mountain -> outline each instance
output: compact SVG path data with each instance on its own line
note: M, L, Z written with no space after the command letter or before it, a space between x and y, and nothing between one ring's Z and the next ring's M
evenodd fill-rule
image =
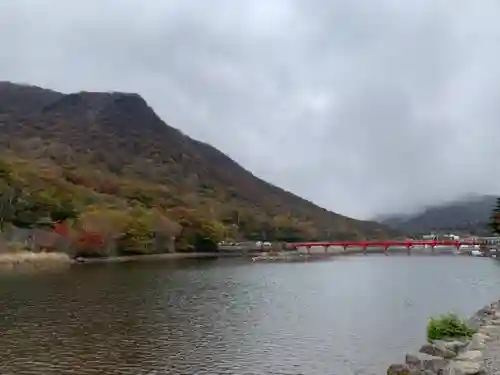
M234 238L302 239L339 238L379 238L393 236L398 233L374 222L355 220L326 210L308 201L258 178L220 151L205 143L192 139L159 118L142 97L136 94L113 92L106 93L82 92L67 94L32 86L0 81L0 150L8 167L14 170L23 170L28 177L44 172L50 176L48 185L46 177L39 176L34 183L62 189L60 194L73 194L72 200L80 212L86 213L90 206L107 207L115 205L142 206L145 210L154 207L187 228L186 218L204 228L210 224L227 238L229 231Z
M491 235L488 225L489 217L496 203L496 196L486 195L484 196L468 197L445 204L428 207L422 212L412 215L399 215L380 217L376 220L383 224L408 233L419 234L435 232L447 232L460 233L474 235Z

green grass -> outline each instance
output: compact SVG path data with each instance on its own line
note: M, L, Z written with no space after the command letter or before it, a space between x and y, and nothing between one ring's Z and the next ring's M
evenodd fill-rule
M449 314L442 315L436 319L431 317L428 323L427 328L427 337L429 342L433 340L453 339L462 338L467 338L472 336L476 331L470 327L462 320L456 315L449 313Z

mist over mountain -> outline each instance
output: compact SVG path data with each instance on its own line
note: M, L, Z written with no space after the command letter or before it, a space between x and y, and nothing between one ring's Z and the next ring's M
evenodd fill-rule
M474 235L491 235L488 224L490 214L495 205L497 197L492 195L469 195L460 199L432 206L427 207L418 213L412 214L390 215L379 216L374 219L383 224L407 233L418 234L434 232L456 232Z

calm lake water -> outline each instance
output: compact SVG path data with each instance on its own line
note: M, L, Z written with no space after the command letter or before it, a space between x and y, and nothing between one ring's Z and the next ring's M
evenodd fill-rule
M500 296L500 262L470 257L394 256L370 256L336 258L326 262L267 264L248 263L244 260L181 261L155 264L90 265L50 274L0 275L0 374L97 374L285 374L289 375L362 374L383 374L390 363L403 360L405 352L416 350L425 342L425 327L428 316L452 311L467 316Z

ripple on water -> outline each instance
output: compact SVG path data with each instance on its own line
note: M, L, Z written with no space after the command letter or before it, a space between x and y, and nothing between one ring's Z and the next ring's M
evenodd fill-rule
M299 264L248 264L240 261L196 262L177 264L137 264L78 267L70 272L51 275L0 276L0 296L3 307L0 311L0 345L2 349L1 374L146 374L291 374L374 374L384 372L390 362L399 361L406 350L413 350L423 343L427 316L452 310L467 315L499 296L496 286L500 280L500 268L497 263L469 258L437 257L370 257L338 258L330 262Z

